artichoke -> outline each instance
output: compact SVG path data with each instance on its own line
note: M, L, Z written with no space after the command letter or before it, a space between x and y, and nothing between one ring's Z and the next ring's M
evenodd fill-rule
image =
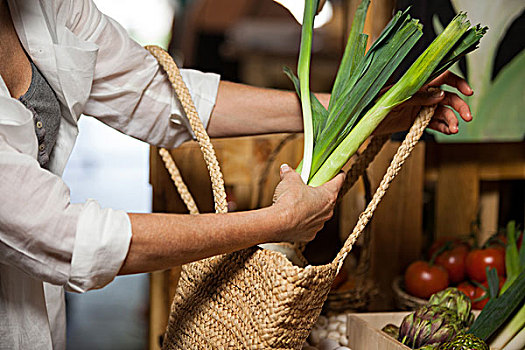
M400 328L398 339L400 342L414 349L422 347L426 345L437 345L452 340L462 328L462 323L457 316L455 312L445 307L433 305L425 305L416 310L415 312L408 315L404 318Z
M463 324L464 328L465 329L471 326L474 320L474 316L471 310L471 301L464 293L460 291L456 288L451 287L436 293L432 295L427 305L436 305L446 307L456 312L457 316Z
M399 335L399 327L393 324L386 324L382 329L382 331L391 337L395 339L397 339Z
M481 339L472 334L460 333L451 341L442 344L436 349L441 350L489 350L488 345Z

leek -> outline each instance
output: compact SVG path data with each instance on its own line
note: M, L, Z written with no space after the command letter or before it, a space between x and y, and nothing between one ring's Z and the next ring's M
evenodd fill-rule
M318 0L305 0L305 7L301 38L301 42L298 65L298 73L300 81L301 101L303 118L304 136L303 167L301 174L304 183L308 183L312 159L313 147L313 126L309 84L309 77L314 18L318 7Z
M448 52L468 30L470 26L465 14L458 14L446 28L430 45L412 65L397 83L384 94L379 99L366 113L359 122L331 154L309 183L313 186L318 186L328 181L335 176L363 142L368 138L383 119L388 115L392 109L408 99L421 88Z
M515 221L510 221L507 225L506 232L507 236L507 240L505 252L505 262L506 274L507 278L501 289L500 294L502 294L512 285L519 274L525 268L525 264L520 261L520 252L523 256L525 249L523 246L521 249L521 253L518 249L516 238L516 232Z
M525 328L522 328L519 332L519 333L515 335L512 339L503 349L504 350L521 350L525 349Z
M525 304L523 304L521 308L512 318L508 323L504 325L502 329L498 331L497 335L494 338L490 343L490 348L503 348L519 333L524 329L525 325Z
M505 293L494 299L491 299L485 306L470 328L467 333L471 333L484 340L487 341L517 310L518 314L524 306L525 298L525 269L518 276L514 282Z
M517 242L517 238L520 236L516 229L515 221L510 221L507 225L506 231L507 237L505 260L505 264L507 277L506 281L500 291L500 296L505 295L506 291L515 283L520 275L525 269L525 263L521 258L525 253L525 245L522 245L518 251ZM522 306L505 325L501 327L493 338L490 344L491 348L502 348L521 332L525 325L525 302L522 302Z
M356 12L343 55L333 86L328 109L323 106L309 90L309 77L314 16L319 2L315 0L306 0L298 65L298 78L286 67L285 72L292 81L301 100L304 126L304 149L303 160L297 169L305 183L314 186L321 185L336 175L348 160L391 110L411 97L427 82L444 71L464 55L476 48L487 28L479 26L471 27L465 14L461 13L455 17L447 27L412 65L398 82L379 98L381 90L415 45L422 35L422 27L417 20L410 17L407 10L398 12L365 54L367 36L362 33L370 0L362 0Z

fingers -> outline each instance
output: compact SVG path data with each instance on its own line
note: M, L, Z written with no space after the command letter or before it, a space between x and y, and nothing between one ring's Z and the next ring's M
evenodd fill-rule
M431 82L430 81L429 86L433 86L448 85L453 87L459 90L463 94L469 96L473 94L473 90L466 81L466 80L453 73L450 71L446 71Z
M436 110L433 118L429 125L430 128L448 135L450 134L454 134L458 132L458 121L456 116L453 111L449 108L444 106L439 106Z
M467 122L472 121L472 116L469 105L457 94L449 91L445 92L439 89L433 89L430 91L418 91L411 99L406 102L406 106L429 106L435 104L439 104L440 107L444 106L448 106L457 111L463 120ZM451 122L451 117L454 113L448 108L440 108L436 111L436 115L440 112L446 117L445 122ZM457 121L455 115L454 118L455 124L457 127ZM448 123L449 127L453 126L453 124ZM455 131L451 129L452 134L458 131Z
M446 105L451 107L458 112L463 120L468 121L472 121L472 116L468 104L460 97L456 93L447 92L441 104Z

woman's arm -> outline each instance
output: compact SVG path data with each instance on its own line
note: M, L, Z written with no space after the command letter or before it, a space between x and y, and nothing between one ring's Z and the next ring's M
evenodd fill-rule
M221 81L219 87L217 98L208 126L208 132L211 137L227 137L231 136L265 134L283 132L302 132L303 127L300 102L295 92L255 87L242 84ZM329 94L320 94L323 103L328 104Z
M304 185L298 174L287 166L282 166L281 171L281 181L275 192L275 204L270 207L252 211L222 214L183 215L171 214L130 214L133 235L129 251L119 274L126 274L146 272L168 268L215 255L231 252L263 243L287 241L310 241L332 215L338 193L344 178L343 173L321 187L314 188Z
M254 87L246 85L221 81L219 87L217 98L208 126L208 133L213 137L239 136L285 132L302 132L303 127L300 103L295 92ZM448 85L457 89L465 95L472 95L472 90L465 80L447 71L417 93L409 100L392 111L378 128L377 133L390 133L408 129L416 116L421 106L435 104L439 106L430 124L431 128L446 134L457 133L458 121L452 109L456 110L465 121L470 121L472 117L468 105L456 93L446 92L435 94L427 91L428 86L435 86ZM328 106L330 96L326 93L318 93L317 97L324 106Z

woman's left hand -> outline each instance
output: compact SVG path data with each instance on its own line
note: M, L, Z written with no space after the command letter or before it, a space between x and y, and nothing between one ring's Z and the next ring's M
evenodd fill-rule
M465 95L469 96L473 94L473 91L465 80L456 75L450 71L446 71L427 85L422 88L411 98L402 104L392 110L382 123L378 127L374 133L378 134L391 133L408 129L422 106L434 105L438 105L428 128L430 128L448 135L458 133L458 120L453 110L457 111L463 120L467 122L471 121L472 117L470 109L466 102L456 93L449 92L428 88L444 85L448 85L455 88Z

